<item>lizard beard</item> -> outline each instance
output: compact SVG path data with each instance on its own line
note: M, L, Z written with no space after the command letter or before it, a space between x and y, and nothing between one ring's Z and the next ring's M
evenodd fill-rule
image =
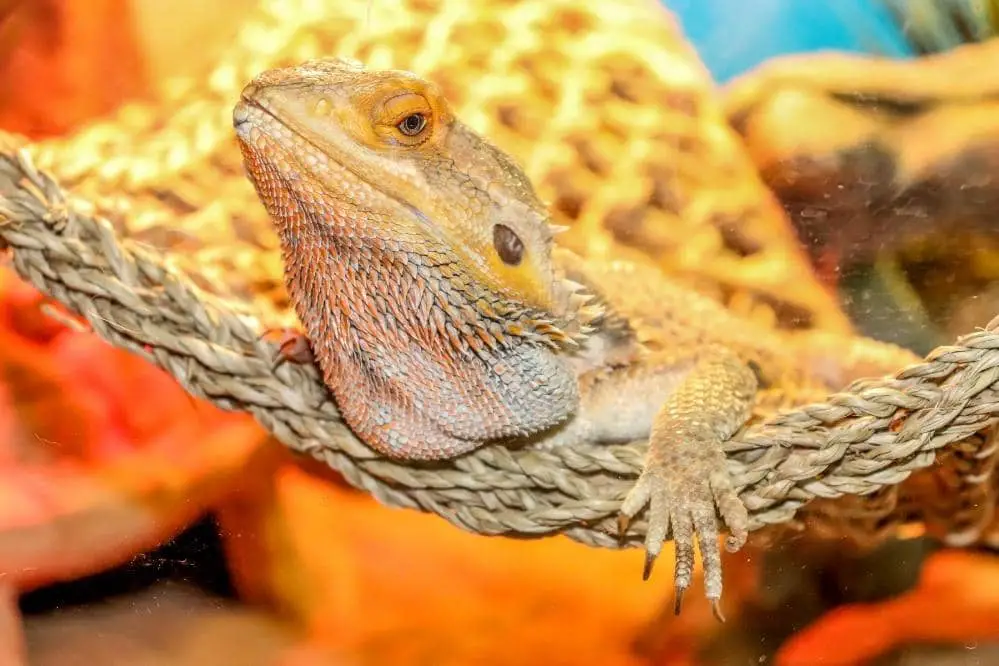
M460 275L460 266L424 261L430 255L395 238L365 235L365 225L333 215L333 219L304 221L310 216L291 215L278 225L285 260L286 282L299 318L303 323L327 385L331 389L346 422L362 440L389 457L441 459L465 453L491 441L529 437L562 423L577 409L579 397L574 373L564 359L542 344L510 336L486 342L488 326L468 300L445 275Z

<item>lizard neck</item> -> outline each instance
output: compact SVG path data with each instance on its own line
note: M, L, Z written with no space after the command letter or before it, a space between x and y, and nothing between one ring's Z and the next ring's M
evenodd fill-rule
M579 399L574 370L551 346L533 337L510 334L512 322L497 313L518 314L498 296L478 289L444 253L419 241L402 242L390 234L356 237L359 230L373 227L358 224L340 209L319 225L313 215L295 215L278 224L289 292L312 345L316 359L346 421L364 441L390 456L442 458L472 450L489 441L532 436L557 425L576 411Z

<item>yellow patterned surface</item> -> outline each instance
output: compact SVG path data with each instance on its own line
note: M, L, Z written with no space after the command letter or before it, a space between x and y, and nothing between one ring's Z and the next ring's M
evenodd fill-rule
M195 268L209 284L225 284L270 320L287 320L276 243L263 210L245 179L231 128L231 108L243 84L262 69L319 56L338 55L358 58L371 67L408 68L441 84L466 122L518 157L560 221L573 227L564 242L583 253L643 255L742 312L784 325L842 331L848 326L829 294L814 280L782 213L725 122L705 70L678 34L671 17L653 0L630 0L609 6L564 0L536 1L486 0L385 0L330 3L317 0L263 1L246 18L236 40L225 49L219 63L202 78L164 81L159 102L126 106L112 118L70 136L31 148L39 165L54 172L67 187L91 200L134 237L169 252L174 262Z

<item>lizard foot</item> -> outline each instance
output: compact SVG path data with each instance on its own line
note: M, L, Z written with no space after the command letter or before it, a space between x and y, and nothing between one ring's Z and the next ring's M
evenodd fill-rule
M308 338L302 333L293 329L273 329L265 332L260 338L275 339L280 346L271 369L275 370L283 364L289 362L302 365L315 363L315 361Z
M648 526L645 544L646 556L643 579L649 578L664 541L671 530L676 553L674 578L675 584L674 613L680 614L683 595L691 582L694 565L694 538L696 534L703 564L705 591L717 620L724 621L719 605L722 589L722 562L718 543L719 527L716 515L716 507L729 531L725 549L734 553L745 544L748 534L748 514L744 505L735 492L725 468L723 456L714 457L709 466L689 460L684 463L671 456L666 460L652 459L646 465L636 484L623 501L619 517L619 531L624 534L632 518L648 505Z

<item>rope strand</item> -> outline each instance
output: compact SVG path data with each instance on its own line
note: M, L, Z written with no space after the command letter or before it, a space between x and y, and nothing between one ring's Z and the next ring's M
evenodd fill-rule
M23 150L0 149L0 236L10 251L15 271L24 279L80 316L105 340L149 360L175 377L187 391L225 409L249 412L285 446L320 459L384 504L432 512L465 529L477 533L534 536L563 533L578 541L598 546L640 545L646 524L637 519L623 543L614 536L618 505L640 472L645 444L596 446L579 444L546 451L491 446L447 463L417 466L390 461L365 446L347 429L314 368L286 364L272 372L275 345L260 339L258 322L196 287L190 276L168 266L163 255L116 234L111 224L72 205L51 176L35 168ZM901 483L913 472L933 465L937 450L995 424L999 408L995 385L999 375L999 319L988 326L930 354L924 362L901 370L894 378L861 381L823 402L782 413L746 430L727 445L730 467L755 529L787 522L811 499L869 494Z

